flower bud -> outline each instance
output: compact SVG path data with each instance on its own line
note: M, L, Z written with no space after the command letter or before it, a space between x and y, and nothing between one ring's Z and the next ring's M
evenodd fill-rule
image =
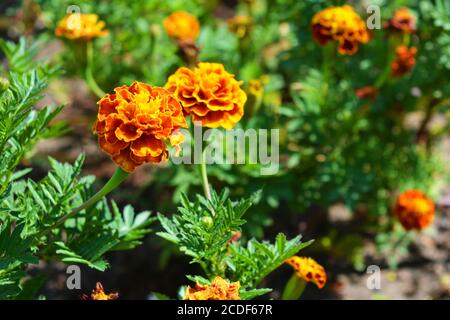
M201 218L201 222L205 228L206 227L208 229L212 227L213 225L213 219L209 216L204 216Z

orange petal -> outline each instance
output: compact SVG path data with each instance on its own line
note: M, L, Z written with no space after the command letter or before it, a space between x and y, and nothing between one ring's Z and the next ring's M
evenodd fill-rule
M137 139L142 135L142 131L135 122L136 121L129 121L131 122L124 123L118 127L115 131L115 133L118 139L127 142L135 141Z
M149 135L143 135L135 141L133 141L130 148L134 155L141 157L148 157L146 156L156 157L160 155L165 149L165 145L162 141L157 139L153 136Z

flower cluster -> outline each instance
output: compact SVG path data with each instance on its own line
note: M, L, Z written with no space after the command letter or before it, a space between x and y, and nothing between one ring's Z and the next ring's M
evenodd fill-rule
M420 191L412 189L406 191L399 195L396 201L394 212L397 218L406 230L413 230L411 229L421 230L430 225L434 221L435 207L433 201Z
M105 27L105 23L99 19L99 17L95 14L80 14L69 14L64 17L58 24L57 28L55 30L55 35L73 40L90 40L97 37L102 37L107 35L108 31L104 29Z
M385 25L386 28L395 31L408 34L416 32L416 18L411 12L408 8L401 8L394 12L393 16Z
M103 151L110 155L114 161L126 171L131 172L138 166L146 162L158 163L167 159L168 155L165 142L167 140L174 146L180 144L184 138L177 129L187 126L181 107L177 100L164 89L138 82L134 82L131 86L122 86L114 89L115 94L108 94L97 103L99 107L97 120L94 126L94 131L99 137L99 144Z
M196 283L195 288L187 287L185 296L183 300L240 300L239 294L240 284L239 282L235 282L231 283L221 277L217 276L211 283L210 285L204 285Z
M392 63L391 66L392 73L394 77L400 77L406 74L412 70L416 63L417 48L413 47L409 48L405 46L401 45L396 48L396 57Z
M325 269L313 259L309 257L304 257L294 256L284 261L288 264L293 267L294 271L298 277L307 281L312 282L316 284L318 288L323 288L326 283L327 279Z
M199 63L197 67L193 70L183 67L179 68L174 74L170 76L165 86L167 90L174 94L182 106L186 114L191 115L193 121L201 121L202 126L213 128L222 127L230 129L241 119L244 113L244 105L247 99L245 92L240 88L241 82L236 80L233 75L227 72L224 68L222 64L214 63Z
M200 25L197 18L188 13L184 11L176 11L166 18L163 23L165 29L168 35L172 38L183 41L192 41L196 40L199 34L200 30Z
M90 297L86 295L83 295L82 298L84 300L115 300L119 298L119 294L117 292L109 293L111 294L106 294L102 285L99 281L96 284L96 289L92 291Z
M349 55L356 53L360 44L368 43L370 36L365 24L365 23L349 4L343 6L329 7L315 14L312 20L312 30L313 38L321 45L325 45L330 41L337 41L339 45L338 50L339 53Z

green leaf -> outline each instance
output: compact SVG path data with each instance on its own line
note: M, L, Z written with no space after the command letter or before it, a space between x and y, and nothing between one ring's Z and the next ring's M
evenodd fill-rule
M268 288L259 288L261 289L256 289L240 291L239 295L242 300L250 300L262 295L266 294L272 291L272 289Z

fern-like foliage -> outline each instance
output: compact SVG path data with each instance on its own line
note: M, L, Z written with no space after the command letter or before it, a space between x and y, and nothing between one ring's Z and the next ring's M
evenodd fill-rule
M258 284L270 273L281 265L287 259L312 242L302 243L300 235L288 242L283 234L278 235L274 244L265 241L249 240L245 246L236 236L241 234L241 227L246 221L242 218L250 206L258 200L260 192L256 193L249 198L234 202L228 198L228 190L226 188L220 195L213 191L211 201L198 194L195 202L190 202L186 195L182 196L181 207L178 208L178 213L169 218L162 215L157 216L164 230L157 235L176 244L181 251L192 258L192 262L200 264L208 280L201 277L189 277L190 279L201 283L212 279L216 276L224 277L234 281L240 281L242 288L241 297L249 299L267 292L271 289L254 289Z
M197 196L196 202L191 203L187 197L183 194L178 214L170 218L160 215L158 217L165 231L157 234L167 240L177 244L184 253L193 258L193 261L200 263L208 270L213 267L213 272L217 272L215 262L217 256L223 254L227 249L227 244L233 232L240 232L240 226L246 222L241 218L245 212L251 205L255 199L256 195L251 198L242 200L236 203L231 202L228 198L228 191L224 191L219 195L215 192L210 202L202 196Z
M288 241L285 235L281 233L277 235L274 244L266 241L258 241L252 238L245 247L239 243L235 243L230 246L230 253L226 260L227 265L237 279L238 279L248 287L253 287L260 283L267 275L283 264L285 260L294 255L299 251L312 243L312 240L307 242L301 242L301 236L300 235Z
M22 159L40 139L56 136L64 132L66 128L60 124L48 126L63 107L46 107L38 110L33 107L40 98L48 80L56 71L45 64L35 67L34 55L37 50L35 46L28 47L23 39L17 44L6 42L0 42L0 46L8 60L7 80L3 79L0 94L0 299L11 298L31 298L45 278L39 277L23 282L29 264L36 264L41 259L60 260L67 263L84 264L101 271L109 267L103 256L107 251L130 249L140 244L143 237L150 232L148 225L155 220L148 211L136 214L131 206L126 206L122 213L114 202L110 205L104 200L68 219L60 219L85 202L94 194L93 185L95 178L91 176L80 177L85 155L80 155L73 164L61 163L53 159L49 159L51 169L43 179L37 181L26 177L32 168L17 169Z

